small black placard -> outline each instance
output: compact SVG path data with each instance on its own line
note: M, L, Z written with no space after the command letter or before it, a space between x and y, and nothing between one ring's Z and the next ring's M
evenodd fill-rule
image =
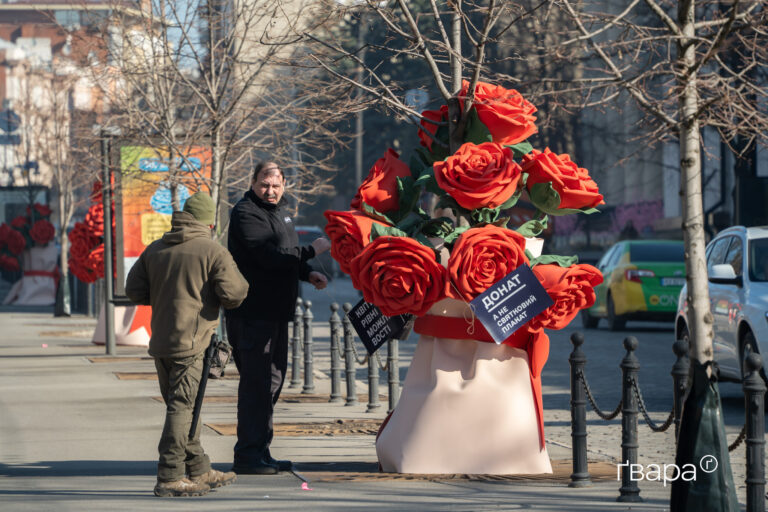
M349 311L348 316L359 337L371 355L390 339L396 338L401 339L407 336L408 326L412 316L407 314L390 317L385 316L378 307L362 300Z

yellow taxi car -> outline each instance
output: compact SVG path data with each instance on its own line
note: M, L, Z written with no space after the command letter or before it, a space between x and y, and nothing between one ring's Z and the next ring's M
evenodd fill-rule
M604 282L595 288L596 300L592 307L581 311L582 324L586 328L596 328L601 318L605 318L611 331L624 329L627 320L673 321L675 317L678 295L685 281L684 247L682 241L672 240L627 240L616 243L606 252L596 266L603 273Z

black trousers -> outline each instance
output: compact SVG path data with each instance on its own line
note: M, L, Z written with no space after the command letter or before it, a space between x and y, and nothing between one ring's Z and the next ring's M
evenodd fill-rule
M273 437L273 412L284 382L288 359L288 323L267 321L231 315L226 316L226 325L229 342L233 347L233 358L240 374L238 391L237 424L237 440L234 450L234 465L247 465L255 463L269 454L269 446Z

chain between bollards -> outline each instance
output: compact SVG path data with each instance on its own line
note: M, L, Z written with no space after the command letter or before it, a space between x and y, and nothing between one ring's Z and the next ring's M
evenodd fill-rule
M302 308L303 300L298 297L296 304L293 323L292 350L291 378L288 388L296 388L301 384L300 375L301 353L301 344L302 326L303 312Z
M760 372L762 365L762 358L758 353L752 352L745 361L747 372L743 385L745 397L746 433L746 458L747 512L765 512L765 443L764 402L766 387Z
M303 317L304 323L304 383L301 394L309 394L314 391L313 372L313 352L312 325L313 315L311 311L312 302L305 299L304 304L305 309Z

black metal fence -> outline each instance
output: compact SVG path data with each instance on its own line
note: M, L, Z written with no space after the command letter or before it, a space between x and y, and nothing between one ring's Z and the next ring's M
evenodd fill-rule
M347 314L352 308L351 304L345 303L341 309L337 303L332 303L328 323L330 330L330 366L331 388L329 402L343 402L347 406L357 405L359 401L356 389L356 374L360 367L367 369L368 393L367 411L374 411L382 406L379 393L380 383L380 371L386 372L388 377L388 411L393 410L398 401L400 390L398 340L390 340L387 344L386 362L382 361L381 349L370 356L364 347L358 350L355 333ZM298 299L291 328L290 375L289 388L301 388L301 394L311 394L315 392L314 377L314 361L315 349L313 335L315 320L311 301ZM345 387L346 395L342 396L342 387Z
M688 389L688 377L690 365L688 357L688 344L680 339L672 346L677 359L670 372L673 378L673 406L666 420L661 424L655 423L648 413L639 384L638 376L640 365L635 353L638 346L637 338L630 336L624 340L625 355L620 364L622 372L622 398L614 410L606 412L599 408L587 381L585 370L587 360L582 348L584 336L577 332L570 337L574 348L569 359L571 370L571 399L573 471L570 486L582 487L591 485L587 456L587 431L586 412L588 403L602 420L611 420L622 414L622 466L621 485L617 502L638 502L642 500L637 480L632 478L631 469L637 466L638 448L638 417L641 413L644 420L653 432L664 432L674 423L677 438L683 403ZM760 373L762 361L758 353L752 353L746 361L747 374L743 384L745 399L745 424L736 440L728 447L731 452L746 440L747 479L747 512L765 511L764 428L764 399L766 388Z

